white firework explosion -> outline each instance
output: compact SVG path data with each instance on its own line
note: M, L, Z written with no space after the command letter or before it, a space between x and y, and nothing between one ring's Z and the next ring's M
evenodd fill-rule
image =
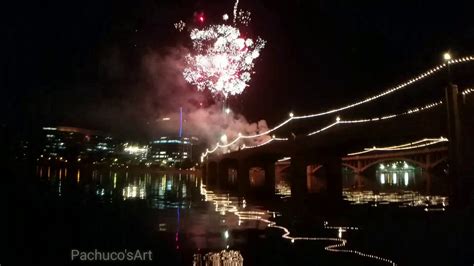
M239 22L240 23L246 26L250 23L251 19L251 12L249 11L244 10L240 10L237 18Z
M174 22L174 26L180 33L183 29L184 31L185 26L186 26L185 22L184 22L181 20L179 21L175 23Z
M263 49L266 42L259 37L255 40L241 37L240 30L232 26L223 24L221 25L212 25L202 29L192 29L190 36L193 43L194 53L186 55L186 62L187 66L183 72L185 80L194 85L200 90L208 89L215 95L222 95L225 97L242 93L247 86L253 72L254 60L259 57L261 49Z

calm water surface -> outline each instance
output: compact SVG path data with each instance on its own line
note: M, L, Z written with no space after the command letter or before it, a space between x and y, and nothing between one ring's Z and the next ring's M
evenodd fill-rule
M396 187L379 184L377 175L372 180L376 187L362 186L356 189L352 186L356 177L350 177L345 179L344 202L334 205L319 197L317 191L324 187L324 181L314 177L308 177L309 196L298 200L293 198L287 177L278 175L274 194L263 196L256 186L245 193L239 192L230 185L223 188L206 186L198 175L148 171L104 170L60 168L49 166L37 166L35 182L31 189L32 201L25 203L24 221L26 240L24 255L25 262L40 265L70 265L70 249L114 251L126 248L130 250L153 250L153 262L122 263L125 265L200 265L197 261L209 252L232 251L243 259L243 265L415 265L426 264L462 265L470 260L472 225L458 224L456 219L451 219L447 196L428 194L426 190L408 186ZM117 263L103 262L109 266Z

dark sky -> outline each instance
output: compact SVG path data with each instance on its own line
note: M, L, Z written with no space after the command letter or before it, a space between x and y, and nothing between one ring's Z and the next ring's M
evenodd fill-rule
M143 84L143 58L150 53L165 53L169 48L189 45L186 34L177 32L171 25L180 19L191 20L194 11L204 11L209 22L225 13L232 13L233 1L136 0L132 1L12 1L4 5L2 73L2 125L23 130L45 125L63 124L113 131L126 123L128 129L117 133L132 137L143 137L146 133L146 122L154 118L141 109L141 98L154 96ZM353 101L382 90L440 62L442 53L449 49L457 56L474 55L474 23L470 1L359 1L348 0L306 1L241 0L240 8L252 11L252 22L247 31L254 36L260 36L267 40L267 45L256 64L253 80L244 94L230 101L233 108L243 114L251 121L264 118L272 125L286 117L290 110L300 114L316 111ZM157 104L167 99L156 99Z

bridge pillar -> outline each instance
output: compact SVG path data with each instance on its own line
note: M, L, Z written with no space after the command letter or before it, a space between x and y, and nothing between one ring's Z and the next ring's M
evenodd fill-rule
M217 184L218 187L221 188L226 186L227 185L228 175L228 171L229 165L227 162L221 161L218 165Z
M422 177L423 183L427 184L426 185L425 190L426 188L426 193L427 195L431 195L432 189L432 177L431 168L423 168L422 171Z
M208 173L207 168L208 168L207 165L207 161L206 163L202 163L201 166L201 177L205 184L206 182L207 184L207 171Z
M266 193L273 194L275 191L275 162L271 160L266 162L265 162L264 166L265 176L265 191Z
M335 200L337 201L342 200L342 163L340 157L331 155L325 158L323 163L326 172L327 186L328 195L331 200Z
M364 177L358 170L356 173L355 171L355 185L354 183L355 188L359 189L363 187L364 183L363 181Z
M474 116L471 115L474 109L474 102L472 98L469 99L468 100L464 94L464 99L463 104L461 110L461 120L463 132L462 136L463 140L462 146L463 148L463 171L464 181L462 187L466 190L465 194L468 202L470 201L471 206L474 206L474 142L474 138L471 136L474 136Z
M249 163L245 160L240 160L238 161L237 172L237 180L239 191L244 195L249 191L250 187L250 183L249 174L250 168Z
M465 188L463 188L463 172L462 174L463 166L462 159L461 128L461 124L459 108L459 104L458 104L460 96L457 85L452 84L450 83L446 89L445 94L447 110L447 118L449 145L448 153L449 153L448 159L449 169L449 178L451 183L450 190L450 200L453 205L461 206L465 204L467 199L466 199L464 194Z
M291 155L290 173L291 171L290 181L291 191L292 197L300 197L306 195L307 191L307 182L306 161L304 155Z
M216 183L218 179L218 163L216 162L208 162L207 173L207 184L205 185L215 184L217 184Z
M355 172L356 174L360 174L362 171L363 165L361 160L357 160L357 170Z

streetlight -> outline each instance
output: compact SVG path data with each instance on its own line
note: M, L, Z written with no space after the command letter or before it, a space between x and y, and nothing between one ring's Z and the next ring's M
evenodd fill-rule
M223 144L227 143L228 139L226 134L223 134L220 139L222 143L225 143Z
M445 52L443 55L444 60L447 61L451 60L452 58L450 53L449 52Z
M451 85L451 74L450 65L450 61L452 58L452 57L449 51L443 54L443 58L447 65L448 75L448 84Z

